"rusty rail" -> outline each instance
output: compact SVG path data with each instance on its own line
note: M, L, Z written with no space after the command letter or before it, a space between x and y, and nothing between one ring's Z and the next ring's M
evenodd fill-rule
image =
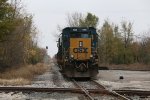
M106 87L103 85L93 80L91 80L92 82L96 84L99 88L100 89L105 89L106 91Z
M78 84L75 80L72 80L77 87L81 89L90 100L95 100L90 94L90 92L86 89Z
M85 94L85 90L84 92L81 88L45 88L29 87L0 87L0 91L3 92L61 92L72 93L76 93ZM103 89L86 89L86 92L87 90L89 95L89 93L100 94L104 94L117 96L121 97L119 95L123 96L124 95L130 95L128 96L132 95L145 96L150 96L150 91L146 91L134 90L116 90L110 91ZM128 99L129 100L131 99L127 98L126 100Z
M0 91L3 92L15 92L13 91L22 92L62 92L77 93L85 93L79 88L44 88L30 87L0 87ZM104 94L108 94L107 91L98 89L86 89L91 93L97 93Z
M117 96L124 100L132 100L129 98L125 97L125 96L118 93L118 92L107 89L105 86L93 80L91 81L93 82L99 86L99 87L104 89L105 90L109 93L115 96Z
M114 91L109 90L104 86L101 84L100 84L97 82L93 80L90 81L93 82L97 87L98 85L98 89L97 90L106 91L105 92L105 93L110 94L116 97L119 97L120 99L127 100L132 100L128 98L123 95L120 94ZM72 80L77 87L81 89L90 100L94 100L94 96L93 98L91 94L90 93L92 92L87 89L83 87L85 86L81 86L80 83L79 85L77 81L73 80ZM93 89L95 92L96 90Z
M138 90L112 90L120 94L132 95L145 96L150 96L150 91L146 91Z

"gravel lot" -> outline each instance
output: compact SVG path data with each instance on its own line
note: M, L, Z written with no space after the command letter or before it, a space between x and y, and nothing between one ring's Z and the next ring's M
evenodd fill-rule
M99 73L98 78L98 82L102 84L111 89L132 89L136 90L134 89L139 90L150 90L150 71L129 71L113 70L100 70ZM124 80L123 78L122 80L118 78L121 76L123 76Z

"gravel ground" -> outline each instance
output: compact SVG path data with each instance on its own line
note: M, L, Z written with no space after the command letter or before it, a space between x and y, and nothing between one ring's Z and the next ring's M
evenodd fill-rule
M90 81L85 81L87 82L83 81L78 81L78 85L79 84L85 88L88 89L98 89L99 87L97 85Z
M86 99L84 95L79 94L65 93L59 93L53 92L55 93L41 93L37 92L29 93L15 92L11 92L5 93L7 92L1 92L0 95L0 100L84 100ZM61 74L59 71L58 67L52 63L51 64L49 68L45 74L41 75L40 75L36 77L35 78L31 85L24 85L24 87L38 87L42 88L40 87L47 88L70 88L70 87L74 88L76 86L71 82L67 81ZM21 87L23 86L19 86L17 87Z
M51 66L47 72L45 74L37 76L36 78L35 76L35 79L32 83L31 85L27 85L25 86L32 87L37 87L52 88L61 88L59 87L64 88L68 88L72 87L73 88L75 87L73 83L68 81L63 77L59 71L59 68L55 65L53 63L49 66Z
M4 93L6 92L1 92L0 95L0 100L88 100L85 96L80 94L64 93L55 93L57 92L51 93L42 93L38 92L28 93L16 92L12 92ZM96 100L120 100L119 98L107 95L103 95L95 94L91 96L94 96ZM141 98L138 96L132 96L131 98L134 100L150 100L150 97L146 98Z
M106 86L107 88L112 89L126 89L141 90L150 90L150 71L129 71L113 70L100 70L99 73L97 82L98 82ZM122 78L122 80L118 78L121 76L125 77L124 78L123 80Z
M108 95L103 95L97 94L93 94L93 96L94 96L96 100L122 100L122 99Z
M30 93L20 93L22 92L16 93L12 92L6 93L2 92L1 94L0 92L0 100L84 100L86 99L85 96L84 96L80 94L65 93L38 93L40 92L36 93L38 92Z
M150 90L150 73L148 70L147 72L141 71L128 71L114 70L110 70L104 71L100 70L99 73L97 82L98 82L106 86L107 88L112 89L125 89ZM31 93L13 92L7 92L9 93L4 92L0 92L0 100L85 100L87 99L84 95L80 94L66 93L55 93L57 92L51 93L39 93L35 92ZM37 76L34 80L31 85L25 85L25 87L34 87L55 88L75 88L76 86L71 82L64 78L59 71L58 67L52 63L51 64L49 68L45 74ZM111 96L105 95L94 95L95 98L99 100L118 100L120 99ZM81 82L82 85L84 85L84 87L92 89L97 88L91 83L92 84L87 84L87 82ZM146 98L141 98L138 96L132 96L131 98L134 100L150 100L150 97ZM120 80L119 77L122 76L125 78L122 80Z
M130 99L137 100L150 100L150 96L145 98L144 97L134 96L133 96L129 98L132 98Z

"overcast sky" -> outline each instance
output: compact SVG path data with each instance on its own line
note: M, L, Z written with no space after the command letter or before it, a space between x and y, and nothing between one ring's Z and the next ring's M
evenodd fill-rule
M85 14L88 12L90 12L94 14L99 17L100 21L99 26L100 24L101 26L105 19L109 19L110 22L114 22L115 24L119 24L122 20L131 21L133 24L135 34L139 34L146 31L150 28L150 0L26 0L22 0L24 4L27 11L33 15L34 15L34 20L35 24L40 32L39 39L39 45L42 47L50 46L49 47L48 53L52 56L57 53L57 49L56 40L54 36L54 35L57 31L57 25L61 25L64 26L66 22L66 18L68 13L80 12L81 13Z

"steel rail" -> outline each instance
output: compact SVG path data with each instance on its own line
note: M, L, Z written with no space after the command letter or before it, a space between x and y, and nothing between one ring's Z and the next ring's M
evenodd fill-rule
M132 95L145 96L150 96L150 91L138 90L112 90L120 94Z
M106 90L106 87L103 85L102 85L99 83L93 80L90 80L100 88L98 89L102 89Z
M84 94L84 91L80 89L82 88L45 88L29 87L0 87L0 92L16 92L14 91L21 92L64 92L75 93L79 93ZM131 95L146 96L150 96L150 91L134 90L115 90L109 91L105 89L85 89L90 93L101 94L116 95L120 94L122 95L126 94L127 95ZM129 98L128 100L130 100Z
M90 94L90 92L86 89L78 84L75 80L72 80L77 87L81 89L90 100L95 100Z
M124 100L132 100L114 91L109 90L103 85L102 85L99 83L93 80L90 81L92 82L98 86L100 88L98 89L104 90L108 91L106 92L109 93L115 96L119 97ZM81 87L74 79L73 81L78 87L82 89L89 98L90 100L94 100L95 99L91 96L89 91L87 90L89 89L85 89L82 85Z
M113 91L109 89L108 89L103 85L93 80L91 81L93 82L99 86L101 89L101 87L115 96L117 96L125 100L132 100L128 98L123 95L120 94L115 91Z
M84 94L84 92L80 89L82 88L44 88L30 87L0 87L0 92L15 92L13 91L22 92L63 92L76 93L80 93ZM91 93L98 93L103 94L107 94L109 93L105 90L95 89L86 89Z
M24 92L28 91L35 92L70 92L81 93L81 90L76 88L44 88L30 87L0 87L0 91L19 91Z
M117 96L125 100L133 100L130 98L128 98L123 95L120 94L114 91L111 91L112 94Z

